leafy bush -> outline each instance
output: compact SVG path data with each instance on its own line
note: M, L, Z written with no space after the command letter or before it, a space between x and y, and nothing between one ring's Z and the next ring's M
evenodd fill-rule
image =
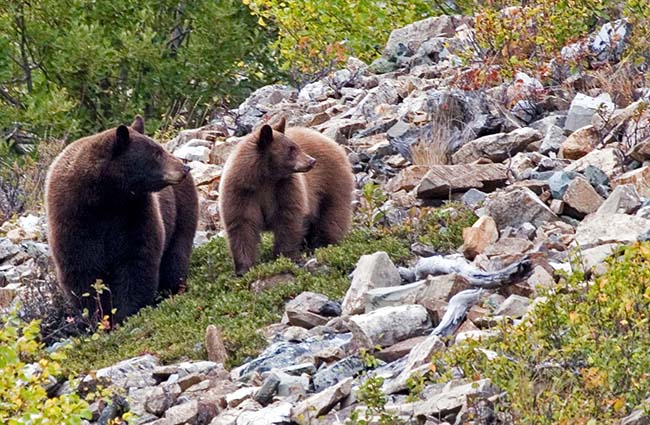
M91 414L87 402L74 393L49 398L46 388L52 379L62 373L60 362L65 360L65 355L60 351L49 354L41 352L38 341L39 327L37 320L26 325L14 316L10 315L2 319L0 326L0 422L7 425L28 424L78 424L83 419L91 419Z
M193 124L198 124L213 106L237 100L269 78L265 72L273 69L266 53L258 47L266 44L271 33L259 27L244 5L238 0L210 1L144 0L136 3L126 0L90 2L79 0L17 0L0 3L0 103L4 112L0 117L0 130L8 134L13 128L22 127L38 135L77 136L80 131L89 132L131 120L135 113L144 113L152 130L157 128L162 116L193 111Z
M508 394L505 407L514 417L515 423L553 424L560 423L613 423L644 403L650 390L648 375L650 368L650 352L646 349L650 343L650 243L643 243L623 249L608 261L608 271L591 282L585 282L583 273L574 273L547 294L547 300L538 304L521 324L503 324L495 338L484 342L469 341L453 346L448 352L434 359L434 369L445 373L443 381L451 376L450 366L460 367L468 379L489 378Z
M328 71L338 63L345 61L349 55L353 55L365 61L371 61L379 55L391 31L410 23L445 10L447 2L426 0L399 0L395 1L363 0L356 1L338 0L323 2L316 0L243 0L258 17L261 25L270 24L277 28L278 39L272 43L272 48L276 49L283 69L292 72L293 80L301 80L304 76Z

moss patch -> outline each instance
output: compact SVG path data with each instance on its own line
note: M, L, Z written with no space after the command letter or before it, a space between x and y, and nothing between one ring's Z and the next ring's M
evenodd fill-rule
M76 339L71 348L67 365L69 373L79 373L107 366L124 359L146 353L155 354L165 363L186 359L205 359L206 354L203 342L205 329L210 323L221 327L225 344L230 356L230 366L241 364L248 357L256 355L264 345L264 340L256 331L280 320L286 301L305 291L319 292L333 299L341 299L349 286L349 275L360 256L380 250L386 251L395 262L405 261L409 254L408 242L377 231L355 230L341 244L316 250L315 255L322 267L312 274L284 257L269 262L271 241L268 236L263 239L262 262L240 278L234 276L230 258L224 238L216 238L194 252L187 292L162 301L155 307L147 307L113 332ZM257 280L280 274L289 272L296 278L258 294L249 291L249 285Z

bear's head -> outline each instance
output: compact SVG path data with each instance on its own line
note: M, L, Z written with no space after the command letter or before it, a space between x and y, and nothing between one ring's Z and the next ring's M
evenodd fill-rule
M255 146L261 160L258 165L265 171L262 173L272 178L281 179L289 177L292 173L300 173L310 171L316 164L316 159L308 155L301 149L299 145L289 138L284 134L285 126L285 120L283 117L278 123L272 126L266 124L253 134L251 141Z
M144 120L138 115L130 126L121 125L107 132L107 139L103 142L108 145L110 158L103 170L104 177L113 182L121 191L133 194L159 191L168 186L179 184L189 173L190 168L186 166L178 159L169 153L156 142L144 134Z

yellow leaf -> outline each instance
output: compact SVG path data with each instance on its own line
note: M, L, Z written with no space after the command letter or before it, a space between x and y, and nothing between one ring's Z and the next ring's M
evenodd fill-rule
M266 27L266 24L262 17L259 17L258 21L258 25L263 26L261 27Z

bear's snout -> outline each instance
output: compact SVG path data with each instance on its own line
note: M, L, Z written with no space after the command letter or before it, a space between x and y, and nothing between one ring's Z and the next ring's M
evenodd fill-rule
M164 179L167 184L174 185L178 184L185 179L190 172L191 168L186 165L181 165L173 170L167 171L164 175Z
M316 164L317 160L311 156L305 155L304 159L300 161L298 161L294 168L295 173L296 172L306 172L311 170Z

